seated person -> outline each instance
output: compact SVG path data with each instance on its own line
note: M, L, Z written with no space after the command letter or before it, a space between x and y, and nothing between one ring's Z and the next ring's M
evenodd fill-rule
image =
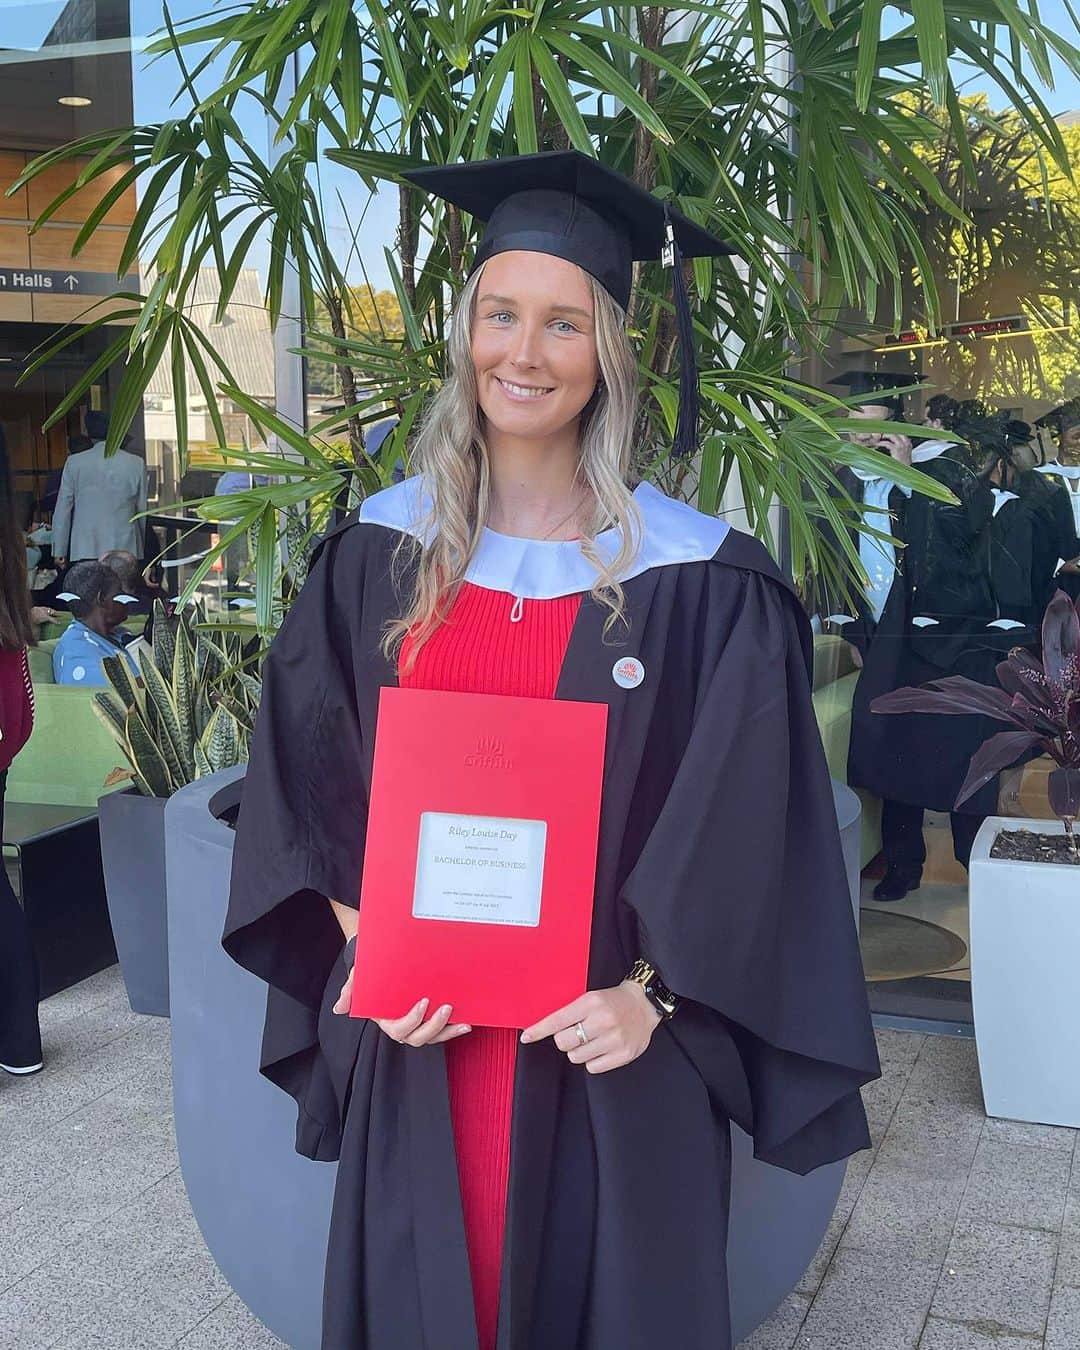
M107 686L108 681L101 663L103 658L125 653L133 677L139 676L139 669L130 652L125 652L125 642L131 635L117 631L126 616L126 606L115 598L121 591L120 582L113 569L90 559L71 566L65 578L65 591L62 595L75 618L57 642L53 652L53 669L55 682L62 685Z
M160 599L168 615L173 613L173 606L167 591L161 586L152 584L147 580L143 569L135 555L125 550L112 550L101 555L100 562L116 573L121 587L120 596L129 598L120 602L124 604L127 615L147 615L147 620L141 635L149 642L152 636L153 602Z

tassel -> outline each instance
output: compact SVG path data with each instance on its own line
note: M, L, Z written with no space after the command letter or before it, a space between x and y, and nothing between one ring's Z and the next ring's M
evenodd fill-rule
M672 453L674 459L692 456L698 448L699 391L691 309L683 272L682 257L676 242L669 209L665 203L665 241L662 252L662 264L673 269L673 297L677 328L680 367L678 411Z

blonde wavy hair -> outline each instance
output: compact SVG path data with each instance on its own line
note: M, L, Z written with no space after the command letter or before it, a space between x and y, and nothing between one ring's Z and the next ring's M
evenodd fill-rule
M388 659L396 659L405 635L413 633L408 663L446 617L481 538L488 515L490 498L490 463L471 352L471 337L477 292L484 268L480 268L465 284L450 320L446 378L428 406L410 454L411 467L422 474L433 506L427 520L418 523L426 547L406 534L395 552L395 573L419 555L411 600L401 617L388 623L382 645ZM605 636L616 623L625 621L625 595L618 578L629 565L641 544L642 522L629 485L638 399L637 363L626 330L626 313L597 281L589 275L600 378L598 388L581 414L579 463L575 480L587 487L593 508L581 523L581 551L597 571L591 594L609 611L604 627ZM596 547L596 535L611 527L618 527L621 543L614 557L605 558Z

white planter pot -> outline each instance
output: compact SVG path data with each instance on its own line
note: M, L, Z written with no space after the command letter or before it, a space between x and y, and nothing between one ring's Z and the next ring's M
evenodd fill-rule
M985 1108L989 1116L1080 1128L1080 979L1080 866L990 859L993 841L1003 829L1023 828L1042 833L1064 833L1061 821L988 817L975 840L970 867L970 945L974 1023Z

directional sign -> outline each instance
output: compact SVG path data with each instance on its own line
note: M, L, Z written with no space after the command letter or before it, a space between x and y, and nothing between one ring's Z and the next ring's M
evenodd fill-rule
M0 295L33 293L59 295L108 295L124 287L113 274L93 272L0 267Z

